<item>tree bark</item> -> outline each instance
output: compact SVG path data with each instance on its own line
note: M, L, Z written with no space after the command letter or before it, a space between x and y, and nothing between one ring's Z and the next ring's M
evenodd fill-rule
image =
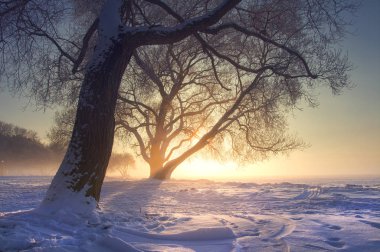
M151 171L150 178L154 179L163 180L167 180L171 179L171 176L173 172L177 166L171 166L165 165L167 166L161 166L160 169L156 169L153 174L152 172L152 168Z
M156 174L160 172L162 169L164 165L164 159L163 154L160 150L158 145L153 143L151 151L151 156L149 160L150 172L150 178L156 178Z
M118 91L124 71L130 60L133 50L133 46L126 46L115 42L108 50L108 54L100 64L88 67L81 87L75 123L71 140L69 144L67 152L48 190L45 201L54 201L59 199L63 195L62 191L83 192L85 197L92 197L97 201L99 201L101 189L112 150L115 122L114 115L116 104Z

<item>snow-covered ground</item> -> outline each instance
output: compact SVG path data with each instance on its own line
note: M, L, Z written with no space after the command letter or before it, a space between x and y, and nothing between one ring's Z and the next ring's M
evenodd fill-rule
M39 205L52 178L40 177L0 177L0 251L177 251L341 251L380 251L380 180L375 180L360 184L334 183L323 184L271 183L214 182L205 180L191 181L174 180L165 182L147 180L131 181L108 180L104 184L97 221L92 222L80 216L65 212L55 218L48 218L37 211L29 211Z

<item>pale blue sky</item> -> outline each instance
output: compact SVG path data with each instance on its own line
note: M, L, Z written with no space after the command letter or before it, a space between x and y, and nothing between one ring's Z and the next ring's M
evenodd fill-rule
M303 111L297 111L290 118L290 129L312 146L302 151L296 151L287 156L277 157L267 161L237 170L235 175L244 176L316 176L331 175L335 176L376 175L380 177L380 0L365 0L355 19L355 25L351 29L355 34L349 37L342 43L343 49L347 51L349 56L355 67L351 74L352 80L356 85L353 89L344 91L340 96L333 96L327 88L318 89L320 106L313 109L303 105ZM32 106L27 107L27 100L12 97L6 92L1 92L0 97L0 120L14 124L37 131L41 138L45 138L47 131L53 123L54 111L48 109L44 112L38 111ZM178 176L185 172L186 166L177 171Z
M321 89L319 99L320 106L314 109L306 107L303 111L295 112L295 117L290 119L290 128L312 146L302 151L296 151L285 157L277 157L256 166L257 174L263 175L276 174L280 176L296 175L301 176L323 176L328 175L346 177L361 175L375 175L380 177L380 0L365 0L355 19L355 24L352 29L354 33L343 42L343 49L347 51L349 56L355 67L351 74L353 83L357 86L349 90L344 90L342 94L334 97L328 89Z

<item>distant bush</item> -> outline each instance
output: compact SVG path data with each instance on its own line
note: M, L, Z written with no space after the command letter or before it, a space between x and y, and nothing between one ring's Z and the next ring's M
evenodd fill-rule
M132 155L128 153L118 154L120 153L112 153L107 170L108 174L111 175L111 174L125 178L129 177L131 169L135 169L135 161Z

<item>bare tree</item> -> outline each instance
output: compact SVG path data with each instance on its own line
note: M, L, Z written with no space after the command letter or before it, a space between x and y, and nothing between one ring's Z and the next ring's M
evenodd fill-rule
M313 1L309 0L293 0L243 1L239 0L211 1L194 1L111 0L95 2L96 8L77 8L77 1L17 0L1 2L0 15L0 27L1 77L13 81L14 87L28 87L37 94L65 94L80 87L74 130L64 159L48 190L44 203L58 201L66 197L66 192L83 192L83 203L92 198L99 201L100 192L112 148L114 131L114 115L119 88L123 76L133 54L137 48L148 45L171 44L193 36L210 58L227 63L260 79L260 76L277 75L287 80L295 80L302 79L302 81L288 81L289 85L302 85L317 79L330 85L335 92L346 86L346 60L333 50L333 46L345 34L346 12L354 9L355 5L348 1L338 0ZM269 56L265 65L252 55L249 46L242 50L239 44L246 40L252 41L249 45L255 47L267 47ZM49 95L39 95L44 103ZM219 46L219 41L230 43L226 46ZM233 116L229 112L226 117ZM237 46L237 52L232 49ZM202 138L201 142L209 140Z
M244 73L237 69L211 59L193 39L188 39L174 45L153 47L134 53L134 59L127 73L125 81L119 93L119 101L116 112L117 116L116 126L125 130L125 136L132 136L128 141L149 165L151 178L168 179L177 166L193 154L206 147L211 152L237 159L253 160L262 158L271 153L276 153L291 150L300 145L292 138L286 136L286 128L283 110L285 106L294 106L297 100L304 94L300 86L292 89L287 88L271 75L263 76L253 81ZM261 60L265 61L264 55Z

